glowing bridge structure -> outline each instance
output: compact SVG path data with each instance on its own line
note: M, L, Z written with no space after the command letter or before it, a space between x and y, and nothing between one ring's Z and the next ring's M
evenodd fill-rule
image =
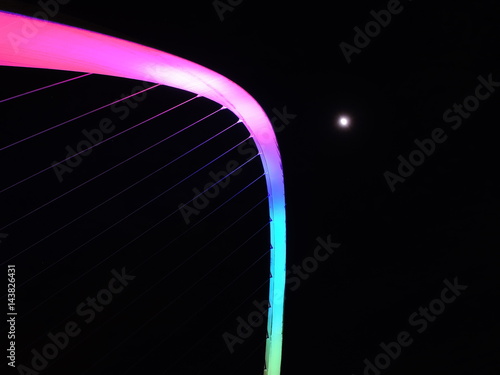
M280 375L281 365L283 316L286 267L286 244L284 182L280 154L272 125L260 105L244 90L232 81L217 73L195 63L173 55L128 41L78 28L7 12L0 11L0 65L16 67L37 68L98 74L152 82L188 91L216 102L233 112L248 129L258 148L266 176L267 187L269 196L271 245L271 272L269 296L270 305L268 313L267 334L264 375Z

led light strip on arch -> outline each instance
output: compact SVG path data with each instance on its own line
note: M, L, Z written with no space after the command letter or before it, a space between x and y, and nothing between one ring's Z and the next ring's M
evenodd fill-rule
M0 65L17 67L36 68L81 72L113 76L157 83L191 92L215 101L233 112L248 129L258 148L266 175L270 212L271 272L269 298L270 304L268 319L264 375L279 375L281 366L283 318L286 265L286 244L284 182L280 155L275 135L271 124L262 108L246 91L224 76L192 62L164 52L124 40L78 28L64 25L7 12L0 11ZM31 24L31 33L25 32Z

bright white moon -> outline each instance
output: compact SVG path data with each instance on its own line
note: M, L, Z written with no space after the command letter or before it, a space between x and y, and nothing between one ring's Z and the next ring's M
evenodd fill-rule
M343 127L348 127L350 123L350 121L348 117L344 116L343 116L339 118L339 125Z

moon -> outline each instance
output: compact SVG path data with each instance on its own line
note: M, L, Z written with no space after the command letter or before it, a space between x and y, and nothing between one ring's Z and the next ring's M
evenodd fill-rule
M341 127L345 128L349 127L350 123L351 122L349 117L347 116L340 116L338 120L338 125Z

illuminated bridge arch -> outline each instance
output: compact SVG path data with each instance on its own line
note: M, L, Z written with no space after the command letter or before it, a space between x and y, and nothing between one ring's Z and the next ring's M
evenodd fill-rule
M266 368L263 374L276 375L280 373L282 345L283 312L286 269L286 245L284 184L281 160L274 131L270 122L260 105L243 89L227 78L195 63L161 51L109 36L77 28L6 12L0 12L0 65L17 67L36 68L91 73L146 81L181 89L207 98L222 105L233 112L247 128L257 145L266 175L266 180L269 197L271 245L271 273L269 297L270 305L268 316L266 351ZM27 23L38 25L29 36L24 37L22 31Z

